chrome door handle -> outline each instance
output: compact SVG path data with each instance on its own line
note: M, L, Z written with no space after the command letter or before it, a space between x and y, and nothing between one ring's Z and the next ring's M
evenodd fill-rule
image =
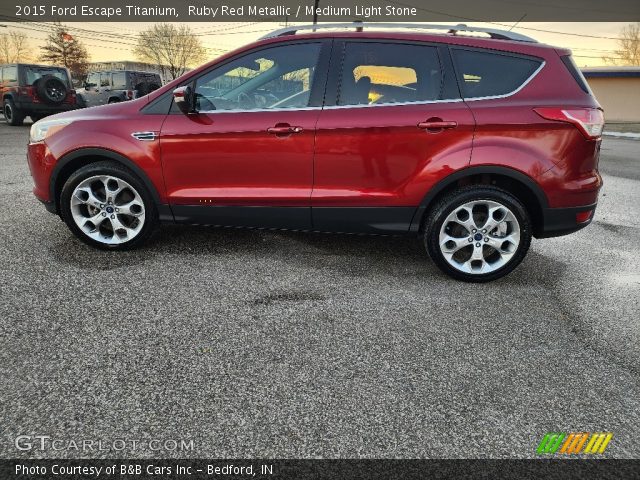
M299 126L281 125L276 125L278 126L271 127L267 129L268 133L279 135L286 135L294 133L299 133L303 132L303 128Z
M418 128L430 131L440 131L444 129L451 129L457 127L457 122L455 121L431 120L427 120L429 121L421 122L417 125Z

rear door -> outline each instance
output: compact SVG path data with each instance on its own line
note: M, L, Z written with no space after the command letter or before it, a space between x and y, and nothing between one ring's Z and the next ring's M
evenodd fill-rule
M447 47L436 45L390 41L345 40L335 43L326 105L320 117L317 129L312 200L313 225L316 230L387 233L407 231L418 206L431 186L443 177L469 164L475 123L472 114L460 97Z

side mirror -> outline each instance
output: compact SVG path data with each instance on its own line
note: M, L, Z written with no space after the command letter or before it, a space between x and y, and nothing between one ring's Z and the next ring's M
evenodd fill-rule
M185 114L196 113L195 106L195 96L193 95L193 91L191 87L187 85L187 86L178 87L173 91L173 95L174 101L177 106L181 112Z

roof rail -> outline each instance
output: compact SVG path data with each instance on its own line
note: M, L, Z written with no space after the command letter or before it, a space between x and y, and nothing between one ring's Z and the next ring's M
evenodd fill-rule
M447 33L455 35L459 32L479 32L488 34L493 39L510 40L537 43L537 40L511 31L478 27L470 27L464 24L459 24L454 26L439 24L394 23L366 23L357 21L349 23L323 23L311 25L302 25L287 27L274 31L262 37L261 40L288 35L295 35L298 31L305 30L311 30L314 32L318 30L331 29L349 29L353 28L360 32L365 28L374 29L385 29L389 28L402 29L439 30L447 30Z

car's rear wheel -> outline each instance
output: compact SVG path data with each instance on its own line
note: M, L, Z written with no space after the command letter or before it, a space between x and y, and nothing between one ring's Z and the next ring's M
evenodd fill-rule
M471 186L455 191L443 198L430 210L425 223L424 241L429 254L439 268L452 277L460 280L474 282L484 282L494 280L510 273L525 257L531 242L531 223L529 215L523 204L511 194L499 188L483 186Z
M102 249L127 249L140 245L152 234L158 222L156 206L146 186L135 174L119 164L111 162L98 162L86 166L74 172L64 184L60 198L60 210L63 219L74 234L85 243Z
M18 109L16 107L12 99L8 98L3 101L3 113L6 123L12 126L18 126L22 125L25 117L23 113Z

